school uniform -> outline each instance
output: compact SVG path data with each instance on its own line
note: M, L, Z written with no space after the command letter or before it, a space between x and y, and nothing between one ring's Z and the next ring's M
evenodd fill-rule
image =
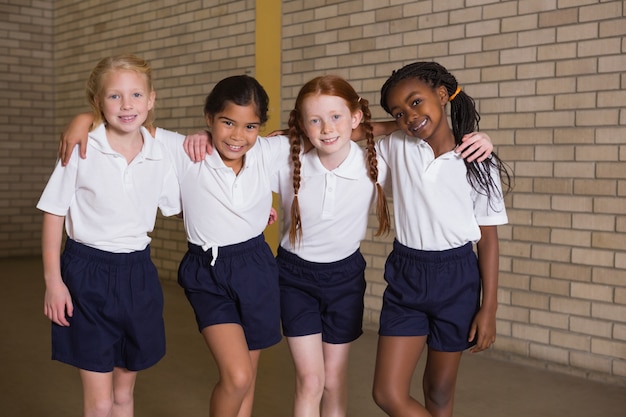
M284 335L293 337L321 333L323 341L330 343L348 343L362 335L363 300L366 285L364 276L365 262L359 250L361 240L365 237L370 207L375 196L375 185L369 177L364 149L352 142L349 154L339 167L329 171L323 166L315 149L301 156L301 185L298 193L302 222L302 239L294 245L289 242L290 214L293 194L292 166L284 168L276 178L275 192L280 192L285 220L283 224L283 236L277 258L280 274L281 302L281 313Z
M150 259L149 234L154 228L157 207L166 217L181 212L180 193L172 163L167 152L145 129L141 128L144 143L141 151L130 163L111 148L107 140L105 127L103 123L89 134L87 156L83 161L75 150L66 168L58 163L37 205L40 210L59 216L65 216L65 228L68 238L61 259L61 275L71 294L74 307L69 328L52 324L52 358L83 369L99 372L111 372L115 366L137 371L152 366L165 354L165 337L162 313L163 297L156 268Z
M396 235L393 252L389 255L385 268L385 279L389 283L384 295L379 334L383 335L408 336L429 335L429 346L442 351L461 351L472 345L467 339L472 319L480 305L480 279L476 257L471 246L481 238L480 227L504 224L508 221L502 195L499 172L494 167L491 174L499 189L488 199L484 192L473 189L466 177L466 166L461 156L452 151L435 158L432 148L425 141L407 136L400 130L378 141L377 150L391 177Z
M191 161L182 146L185 136L158 129L157 136L167 147L172 154L180 184L183 204L183 214L189 249L179 267L178 281L194 309L199 330L211 325L226 323L237 323L243 327L249 349L253 350L266 348L281 341L280 324L278 274L274 257L262 234L267 224L272 202L270 180L273 174L289 163L289 140L283 136L268 138L259 137L253 147L245 154L243 167L237 176L230 167L225 165L217 151L207 156L204 161L196 163Z

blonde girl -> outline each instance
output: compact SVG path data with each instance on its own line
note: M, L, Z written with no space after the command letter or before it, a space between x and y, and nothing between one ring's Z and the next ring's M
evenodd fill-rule
M52 322L52 358L78 368L83 387L83 416L88 417L133 416L133 393L137 372L155 364L165 355L165 339L163 319L163 297L157 271L150 257L149 232L153 231L157 207L166 217L181 212L179 189L172 164L164 148L153 138L145 127L152 124L155 95L152 85L150 65L145 61L131 54L102 59L92 71L87 82L87 96L92 112L93 125L88 137L89 156L82 160L75 151L65 168L58 162L37 206L43 213L42 248L45 284L44 313ZM64 223L67 236L64 250L61 254Z

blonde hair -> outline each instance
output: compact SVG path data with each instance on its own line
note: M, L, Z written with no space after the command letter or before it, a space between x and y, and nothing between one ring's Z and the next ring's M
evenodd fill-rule
M148 62L132 54L125 54L116 56L105 58L98 62L91 72L86 85L86 94L88 102L93 114L93 121L90 131L105 121L101 107L102 93L105 87L103 80L105 76L115 71L124 70L134 71L145 77L148 86L149 92L154 91L152 79L152 71ZM154 108L148 112L148 115L143 125L147 128L151 129L154 121Z
M361 109L363 116L362 124L366 134L366 143L368 175L375 185L377 194L376 211L379 223L376 235L389 232L390 228L390 217L386 198L383 189L377 180L378 171L373 130L370 122L371 116L367 100L360 97L349 83L341 77L330 75L313 78L302 87L297 97L294 108L291 112L288 123L289 128L288 132L291 146L291 159L293 170L293 184L294 196L291 208L291 224L289 232L290 244L294 245L302 238L302 227L298 195L301 179L300 173L301 169L300 153L301 149L301 139L306 137L302 124L302 108L304 100L310 95L325 95L339 97L343 99L352 114Z

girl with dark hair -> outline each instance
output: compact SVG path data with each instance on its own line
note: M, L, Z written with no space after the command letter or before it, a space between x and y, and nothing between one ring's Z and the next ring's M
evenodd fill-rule
M244 417L252 414L257 367L261 350L281 341L278 276L275 259L263 236L272 202L271 179L281 167L288 165L289 146L285 137L269 139L258 137L260 126L267 121L268 97L262 86L252 77L241 75L226 78L217 83L206 99L204 113L215 151L200 163L193 163L185 153L182 145L184 138L180 135L167 135L158 128L156 136L163 139L173 155L181 188L185 226L189 248L179 267L178 280L194 310L199 329L217 364L219 377L211 398L210 416Z
M508 187L510 176L504 164L495 154L481 162L466 162L454 152L464 135L478 129L479 116L472 100L457 83L456 79L442 66L434 62L416 62L394 72L381 89L381 105L395 120L400 130L382 139L378 144L379 155L389 168L392 179L396 238L385 267L385 279L388 284L383 297L373 393L376 402L389 416L452 416L456 378L462 352L468 348L473 352L483 351L494 343L496 334L495 315L497 306L498 252L497 225L507 223L501 179ZM410 382L417 363L427 344L427 360L423 381L425 404L421 404L410 395ZM445 109L449 102L451 107L451 129ZM472 250L475 242L478 256Z

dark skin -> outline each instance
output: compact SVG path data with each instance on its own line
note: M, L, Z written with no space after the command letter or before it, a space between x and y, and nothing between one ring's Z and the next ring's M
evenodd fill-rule
M373 392L375 401L389 416L416 417L451 417L453 413L454 393L462 352L442 352L426 346L427 335L402 337L394 336L379 336ZM425 140L431 147L436 157L455 149L455 140L444 110L449 98L445 87L434 88L418 79L407 79L400 82L389 92L388 102L391 113L400 129L410 136ZM481 306L473 320L468 335L468 340L477 342L469 351L476 354L490 347L495 341L496 329L497 290L499 261L497 226L481 226L481 240L477 243L478 263L483 290ZM423 377L424 405L410 395L411 381L416 366L425 348L427 352L427 361Z

